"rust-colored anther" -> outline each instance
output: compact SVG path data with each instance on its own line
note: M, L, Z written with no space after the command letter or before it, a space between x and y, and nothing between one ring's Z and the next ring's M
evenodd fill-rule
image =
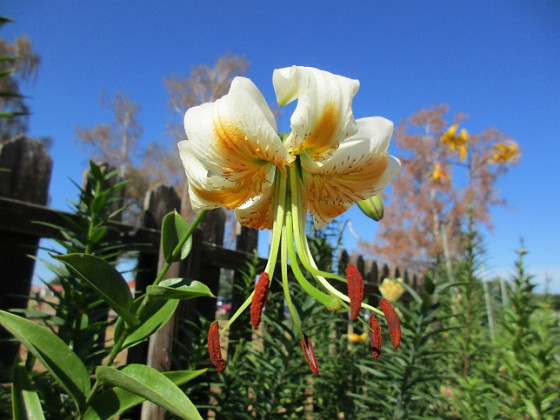
M314 376L319 376L319 369L316 357L313 349L312 344L309 338L306 334L303 334L303 340L301 340L301 347L303 351L306 358L308 364Z
M402 333L401 330L399 318L396 312L390 303L390 302L385 299L380 299L380 307L384 314L388 325L392 343L393 348L396 350L400 345Z
M226 364L223 359L220 346L219 329L218 322L214 322L211 326L208 333L208 350L209 356L217 371L218 372L222 372L226 368Z
M270 283L268 273L264 272L259 276L254 292L251 304L250 313L250 318L253 329L258 329L261 319L263 307L266 302Z
M364 295L364 284L363 279L360 273L356 267L352 264L348 264L346 268L347 283L348 291L348 296L350 300L350 317L352 321L356 320L360 312L362 302Z
M372 351L372 355L374 359L378 359L381 353L382 341L382 333L381 328L377 320L374 315L370 315L370 342Z

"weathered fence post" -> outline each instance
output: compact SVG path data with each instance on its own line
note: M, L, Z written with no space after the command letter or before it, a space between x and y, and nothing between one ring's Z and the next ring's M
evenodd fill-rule
M142 218L142 227L159 230L161 229L163 219L168 212L175 210L179 210L180 200L174 188L167 186L159 185L148 192L145 197ZM153 250L141 251L138 256L137 271L135 282L135 295L137 297L145 293L146 287L153 282L157 275L158 270L161 266L162 262L158 261L159 255L159 247L154 254ZM147 360L148 348L148 343L145 342L130 349L127 355L127 359L128 363L143 363Z
M366 271L364 279L365 283L365 302L373 306L377 305L379 289L378 290L379 282L379 277L377 262L368 260L366 263Z
M193 235L193 244L191 253L186 261L173 264L167 274L166 278L179 277L199 280L205 283L216 296L218 294L220 274L220 268L205 259L202 242L221 247L223 243L225 220L225 212L221 209L217 209L208 212ZM168 370L171 364L171 354L173 350L174 339L183 342L187 339L181 334L180 325L187 320L198 321L199 317L204 317L214 320L216 308L216 298L198 298L196 299L180 303L178 308L174 315L164 327L150 338L148 348L148 357L147 364L159 370ZM164 418L164 413L161 408L151 403L145 402L142 409L142 420L159 420ZM159 263L163 263L162 255Z
M21 136L0 145L0 176L0 196L11 198L36 204L45 205L48 200L48 191L53 163L43 143ZM36 255L39 241L39 237L13 232L1 231L0 236L0 265L2 274L0 280L0 309L26 308L28 297L30 291L34 267L34 261L29 255ZM0 328L0 368L11 367L18 347L4 342L8 335L4 330ZM28 217L25 213L22 218Z
M171 355L174 337L176 336L176 321L177 313L167 323L167 324L151 337L147 344L142 344L135 350L131 352L129 362L146 360L146 364L160 371L166 371L170 369L171 363ZM161 186L148 193L145 203L145 210L143 223L149 227L156 227L161 228L163 217L170 211L174 209L179 210L180 200L173 188ZM139 272L137 278L136 287L137 293L143 294L145 289L155 278L158 272L165 263L160 244L158 257L152 258L146 255L140 255L138 266ZM147 420L164 419L164 409L149 402L144 402L142 406L141 418ZM178 262L171 265L165 277L170 278L181 277L181 264ZM157 258L157 265L151 265Z
M188 278L196 279L206 284L210 289L214 295L218 296L221 269L214 264L202 253L196 259L194 254L187 262L186 273ZM224 238L226 214L223 209L219 208L208 212L202 220L198 229L201 241L209 245L217 247L222 247ZM199 298L195 300L185 302L179 310L187 315L188 320L198 321L199 317L213 320L215 318L216 306L216 298ZM193 241L193 251L195 247Z

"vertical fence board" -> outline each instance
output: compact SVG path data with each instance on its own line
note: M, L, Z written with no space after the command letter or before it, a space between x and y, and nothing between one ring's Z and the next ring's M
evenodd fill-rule
M53 163L43 144L23 137L19 137L0 146L0 167L9 170L0 172L0 195L6 197L41 205L46 205L48 198L48 191ZM39 237L7 232L0 232L0 265L2 273L0 279L0 309L26 308L27 298L30 292L34 267L34 261L28 255L36 255L39 241ZM4 329L0 329L0 368L11 367L18 347L3 340L9 336ZM22 214L22 219L27 216Z
M160 185L146 193L142 218L142 227L160 230L164 216L171 211L175 209L179 210L180 200L177 194L173 188L168 186ZM138 257L137 272L135 282L135 293L136 297L140 296L145 293L147 286L151 284L157 276L158 268L158 253L140 251ZM148 343L146 342L131 348L126 356L129 363L145 363L148 350Z

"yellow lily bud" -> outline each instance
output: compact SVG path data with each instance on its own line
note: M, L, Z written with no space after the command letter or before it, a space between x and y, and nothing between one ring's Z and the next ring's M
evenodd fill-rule
M352 343L357 343L365 341L367 337L367 332L365 332L361 334L350 333L347 335L348 341Z
M384 298L390 301L395 302L404 294L405 290L402 284L402 279L400 278L395 279L389 278L385 278L379 287L379 291Z

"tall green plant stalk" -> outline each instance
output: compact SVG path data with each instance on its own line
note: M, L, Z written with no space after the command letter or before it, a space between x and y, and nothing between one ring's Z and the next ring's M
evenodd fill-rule
M508 417L525 413L528 418L537 419L560 418L560 402L557 395L560 390L560 331L558 313L553 310L548 297L540 298L534 292L535 284L525 270L524 258L526 250L523 246L518 252L516 264L516 273L508 290L509 306L504 309L501 321L501 327L497 350L497 366L498 374L492 378L501 401L501 412Z

